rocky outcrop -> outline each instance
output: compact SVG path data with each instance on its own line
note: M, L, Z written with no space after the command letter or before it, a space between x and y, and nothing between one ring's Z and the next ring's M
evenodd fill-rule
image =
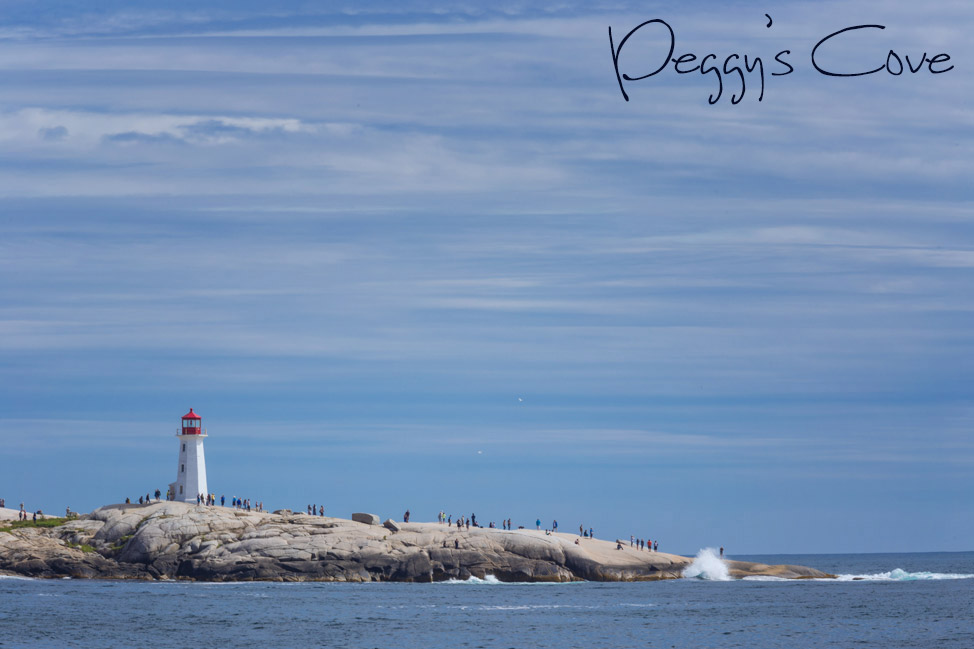
M793 579L808 579L833 578L834 576L808 567L795 565L768 565L759 563L727 560L728 573L732 578L737 579L752 576L763 576Z
M369 525L380 525L380 519L377 515L368 513L352 513L352 521L362 523Z
M111 505L56 528L27 528L0 533L0 571L36 577L67 576L93 578L181 578L214 581L283 580L427 582L492 575L502 581L629 581L679 578L691 559L671 554L638 551L628 547L617 551L615 543L563 534L549 534L533 530L461 529L433 523L393 523L397 531L378 525L378 518L364 522L286 512L271 514L162 501L145 505ZM733 575L770 574L781 577L829 576L809 568L728 562Z

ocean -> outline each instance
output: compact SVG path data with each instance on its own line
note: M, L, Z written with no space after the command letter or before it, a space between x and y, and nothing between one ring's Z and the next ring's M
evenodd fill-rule
M768 578L726 580L706 553L698 561L699 578L658 582L623 583L504 584L492 579L430 584L248 583L136 582L0 578L0 648L64 648L311 647L494 648L712 647L716 648L907 647L971 649L974 645L974 552L898 554L735 556L740 560L808 565L839 575L837 580L782 581Z

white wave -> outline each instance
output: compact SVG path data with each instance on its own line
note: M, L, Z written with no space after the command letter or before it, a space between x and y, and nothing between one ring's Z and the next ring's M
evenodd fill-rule
M460 584L483 585L495 585L504 583L497 579L495 576L488 574L482 579L471 575L467 580L453 579L447 580L438 583L451 584Z
M15 580L34 580L34 578L16 575L0 575L0 580L6 579Z
M908 572L898 568L888 572L869 574L841 574L837 576L837 581L913 581L936 580L945 580L968 579L974 578L974 574L942 573L935 573L923 571L915 572Z
M791 580L786 578L773 576L759 575L753 576L747 576L742 578L743 581L763 581L786 582L790 582L799 583L795 580Z
M568 586L574 584L581 584L586 582L578 581L565 582L549 581L529 582L525 581L511 582L505 582L501 581L494 576L489 574L483 579L472 576L465 580L455 579L446 580L434 583L443 584L491 585L507 585L512 586L516 585L525 586Z
M684 578L691 578L715 581L730 581L731 579L726 565L723 560L719 557L718 552L712 548L704 548L699 551L691 565L684 569L683 574Z

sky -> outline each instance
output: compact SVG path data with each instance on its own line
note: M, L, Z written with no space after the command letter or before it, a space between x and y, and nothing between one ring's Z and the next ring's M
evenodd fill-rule
M721 544L731 554L974 550L974 238L972 130L974 8L968 2L444 3L416 2L0 2L0 497L30 509L83 511L161 489L176 478L178 418L192 407L203 419L210 491L279 508L324 504L326 513L434 520L440 510L488 521L593 527L597 537L659 539L660 549L686 553ZM674 55L760 57L766 69L763 97L758 72L724 74L718 100L716 73L676 74L674 65L619 89L610 43L653 18L674 30ZM667 29L657 22L635 32L618 54L619 74L647 75L667 58ZM890 48L912 64L948 53L952 71L836 77L816 72L810 54L818 41L844 27L884 25L845 33L821 46L816 62L828 70L864 71L884 65Z

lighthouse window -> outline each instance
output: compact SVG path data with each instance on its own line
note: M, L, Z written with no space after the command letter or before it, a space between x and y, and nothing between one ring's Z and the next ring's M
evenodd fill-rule
M181 473L185 471L185 465L183 465L185 464L181 465Z
M185 443L183 444L182 445L182 451L184 452L186 451L186 447Z

